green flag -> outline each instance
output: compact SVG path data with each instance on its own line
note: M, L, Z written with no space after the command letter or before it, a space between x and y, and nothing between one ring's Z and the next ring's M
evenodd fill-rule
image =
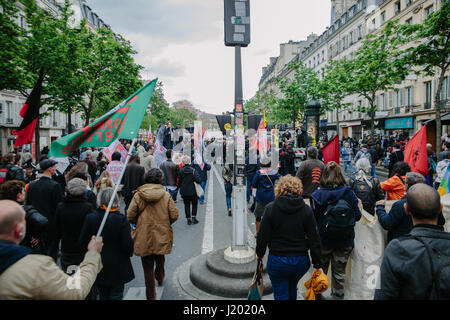
M76 149L86 147L107 147L114 141L119 138L124 139L134 139L137 135L151 99L155 87L158 79L154 79L129 97L113 109L87 126L73 133L52 142L48 157L66 157L72 154Z

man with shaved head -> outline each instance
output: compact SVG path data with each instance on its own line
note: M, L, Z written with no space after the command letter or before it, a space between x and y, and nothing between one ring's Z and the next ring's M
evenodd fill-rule
M450 300L450 281L448 265L450 261L450 233L445 232L443 226L438 226L438 217L442 209L439 195L435 189L423 183L419 183L409 188L404 206L406 213L411 216L413 227L410 233L402 237L392 240L386 248L380 272L380 285L375 292L375 300L382 300L403 299L412 300L419 299L423 300L441 298ZM437 269L447 265L439 275ZM433 279L439 284L440 290L436 289Z
M73 276L69 276L59 268L51 257L45 255L31 254L29 249L19 245L26 233L25 212L20 205L13 201L7 200L0 200L0 300L22 300L26 299L41 300L64 300L68 299L78 300L85 299L102 267L100 254L103 244L101 236L97 241L93 235L88 247L88 251L79 267L79 271Z

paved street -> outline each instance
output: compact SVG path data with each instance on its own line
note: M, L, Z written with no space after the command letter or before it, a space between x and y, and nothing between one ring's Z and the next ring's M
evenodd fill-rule
M221 176L221 166L214 166L210 172L207 187L207 195L205 205L199 205L197 217L198 217L199 223L195 225L187 225L184 211L184 206L181 198L178 194L177 206L179 210L179 219L173 224L174 236L174 245L172 253L166 256L166 277L161 287L157 287L157 298L164 300L181 300L192 299L180 286L175 275L176 270L185 262L199 255L207 253L217 249L228 247L231 243L232 231L232 218L227 215L225 197L225 192L223 182ZM134 256L132 260L135 276L134 280L125 285L124 300L145 300L145 283L142 265L139 257ZM255 232L254 217L253 213L249 213L248 218L248 240L251 247L255 247L255 240L252 234ZM299 283L299 299L302 299L301 293L304 292L303 284L311 274L307 273ZM384 181L388 175L381 168L378 172L380 180Z
M216 249L225 248L231 245L232 227L232 217L227 216L224 187L221 176L221 169L218 165L210 171L207 187L207 194L206 201L204 205L199 204L197 217L200 223L193 225L187 225L184 210L184 206L180 196L178 196L177 206L179 210L179 219L173 224L174 238L174 245L172 253L166 256L166 277L162 287L157 287L158 299L169 300L175 300L192 299L183 293L175 282L174 275L177 268L185 262L192 258L202 254L207 253ZM139 257L133 257L133 266L135 273L135 279L126 285L125 290L125 299L134 300L141 300L145 299L145 288L143 270ZM254 219L253 214L249 214L248 219L250 245L254 247L255 241L251 233L255 232Z

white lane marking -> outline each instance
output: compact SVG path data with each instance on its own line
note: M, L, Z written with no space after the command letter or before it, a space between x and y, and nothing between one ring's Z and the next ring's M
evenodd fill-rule
M213 171L215 174L219 182L219 186L220 185L223 192L225 195L225 192L224 181L222 176L217 170L216 166L211 166L213 167Z
M146 287L130 287L127 292L128 293L124 296L123 300L146 300ZM164 287L162 287L156 286L157 299L155 300L161 300L162 294L164 290Z
M212 251L214 249L213 240L214 215L213 214L214 210L213 201L214 201L213 196L213 177L210 176L210 179L208 180L207 195L207 199L205 219L203 235L202 250L201 254L205 254Z

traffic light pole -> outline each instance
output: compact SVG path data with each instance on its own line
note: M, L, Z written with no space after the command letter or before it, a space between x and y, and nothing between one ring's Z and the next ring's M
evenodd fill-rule
M248 250L247 241L247 228L246 209L247 205L246 201L245 170L245 144L244 119L243 99L242 76L241 47L239 46L235 46L235 99L234 116L235 120L234 133L234 164L233 168L234 172L233 179L234 180L232 200L233 206L233 233L231 250L233 251Z

